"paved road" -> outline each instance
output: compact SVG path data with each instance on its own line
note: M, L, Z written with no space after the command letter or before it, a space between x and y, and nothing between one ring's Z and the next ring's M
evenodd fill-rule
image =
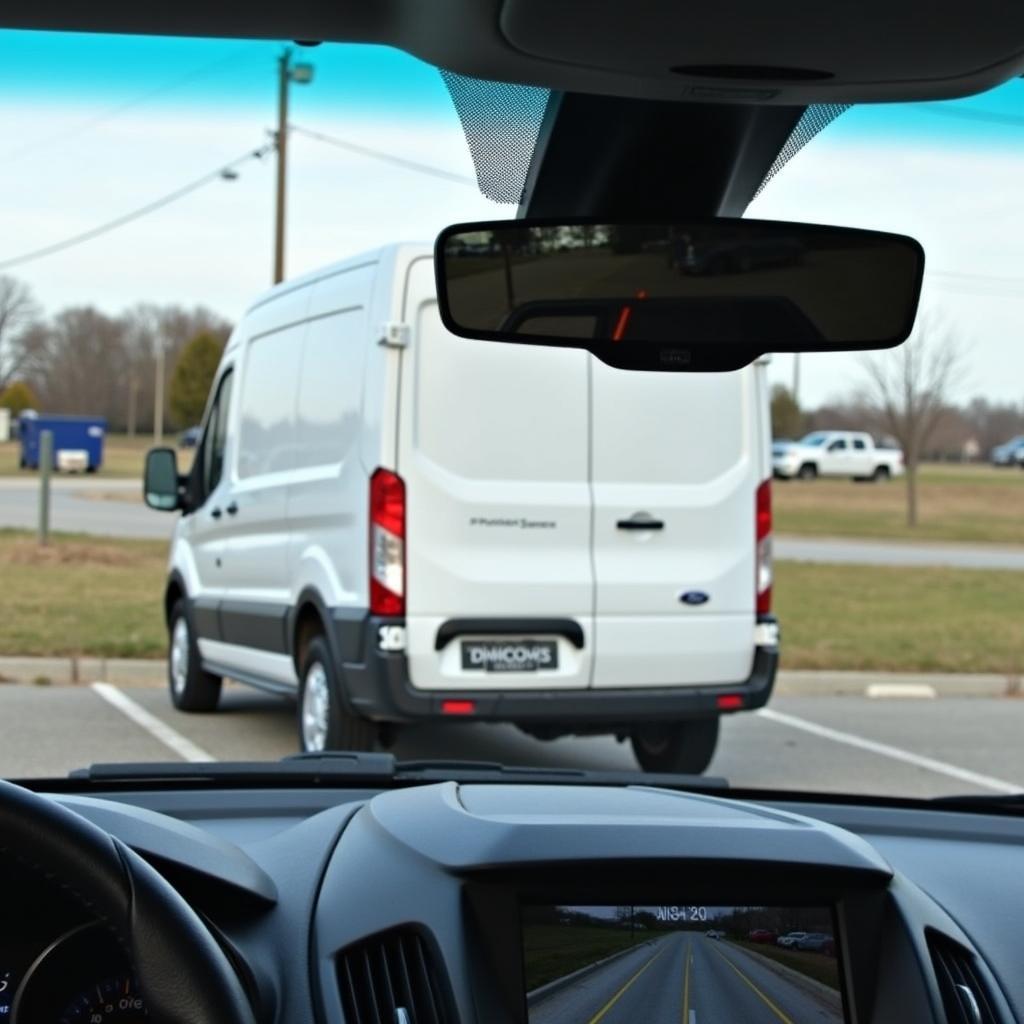
M782 972L769 959L695 932L678 932L654 940L581 975L533 1004L529 1011L529 1024L657 1024L792 1024L796 1022L842 1022L841 998L804 981L793 972Z
M121 479L107 480L91 477L58 477L53 482L51 502L51 525L54 530L87 533L95 535L161 539L169 538L177 517L149 509L140 502L140 482ZM811 562L866 564L1024 570L1024 548L943 544L918 544L833 538L804 538L780 536L775 539L775 554L778 559ZM36 477L0 479L0 527L35 528L38 521L38 487Z
M777 697L765 714L740 714L724 719L719 749L708 771L742 787L793 788L912 796L1005 792L1024 788L1024 701L1010 698L942 698L934 700L873 700L861 697ZM163 689L118 687L114 690L149 719L141 723L89 686L42 686L0 684L0 777L53 776L96 761L171 760L204 755L220 760L276 759L295 752L295 711L290 702L229 684L218 713L191 716L173 710ZM629 746L608 737L567 738L553 742L535 740L506 725L445 724L412 726L400 733L393 752L404 759L435 758L496 761L508 764L589 769L636 770Z
M1024 572L1024 548L952 544L922 543L907 543L836 538L815 538L779 536L774 539L774 554L778 559L807 562L864 564L905 566L931 566L980 569L1011 569Z
M141 501L141 485L139 481L120 479L107 480L87 477L54 478L51 489L51 528L56 531L78 532L107 536L162 539L170 537L176 517L149 509ZM35 529L38 523L38 477L0 480L0 527Z

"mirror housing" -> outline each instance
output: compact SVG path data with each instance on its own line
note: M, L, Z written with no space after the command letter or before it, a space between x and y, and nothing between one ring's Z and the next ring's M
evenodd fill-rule
M900 235L827 226L721 218L669 223L616 222L593 219L522 219L454 225L440 232L434 252L440 317L451 334L475 340L585 349L609 365L626 369L693 372L737 369L770 352L850 351L889 348L904 342L913 328L923 276L924 252L916 240Z
M144 475L144 499L147 506L159 511L172 512L184 508L183 482L178 472L176 451L169 447L159 447L148 450L146 457Z

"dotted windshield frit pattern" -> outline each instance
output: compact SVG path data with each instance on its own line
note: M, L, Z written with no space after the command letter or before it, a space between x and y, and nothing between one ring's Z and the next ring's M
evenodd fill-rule
M810 141L841 114L849 108L849 104L818 104L807 107L769 169L754 195L756 199L775 175Z
M478 185L483 195L497 203L518 204L522 199L527 175L550 93L546 88L481 80L441 69L440 73L455 105L474 162Z

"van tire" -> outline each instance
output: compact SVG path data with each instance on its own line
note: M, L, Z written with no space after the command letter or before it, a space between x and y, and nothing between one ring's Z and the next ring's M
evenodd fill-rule
M876 467L876 468L871 479L876 482L888 482L891 477L891 472L888 466L880 465Z
M635 757L643 770L649 772L699 774L706 770L716 750L719 730L719 717L712 717L688 720L666 725L653 724L636 728L631 734L631 743Z
M303 657L297 713L298 738L300 750L309 754L333 750L366 751L373 750L377 739L377 728L375 724L348 711L342 702L338 677L328 645L322 636L315 636L310 641Z
M817 478L818 472L816 465L812 463L804 463L799 468L797 475L798 478L804 480L813 480Z
M187 712L208 712L216 710L219 701L223 679L203 670L197 643L184 598L179 598L172 607L168 622L169 634L168 683L172 704L176 709Z

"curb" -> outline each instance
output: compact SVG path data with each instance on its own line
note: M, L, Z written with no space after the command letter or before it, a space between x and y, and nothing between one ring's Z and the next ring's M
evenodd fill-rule
M555 979L538 988L527 993L526 998L528 1007L532 1007L552 995L583 977L603 966L627 954L650 945L653 939L618 951L598 961L586 965L569 974Z
M1024 695L1024 679L1018 676L996 674L912 673L899 673L823 670L779 670L773 694L784 696L847 696L877 698L993 697L1015 697Z
M1024 677L995 674L898 673L830 670L779 670L773 693L778 696L819 697L837 696L902 699L956 697L987 698L1024 697ZM111 659L92 657L63 658L0 657L0 682L69 685L106 681L118 685L147 687L164 685L166 681L166 662L162 659Z
M118 685L152 687L166 685L166 662L161 659L111 659L91 657L38 658L32 657L0 657L0 683L15 683L45 685L86 685L93 682L104 681Z

